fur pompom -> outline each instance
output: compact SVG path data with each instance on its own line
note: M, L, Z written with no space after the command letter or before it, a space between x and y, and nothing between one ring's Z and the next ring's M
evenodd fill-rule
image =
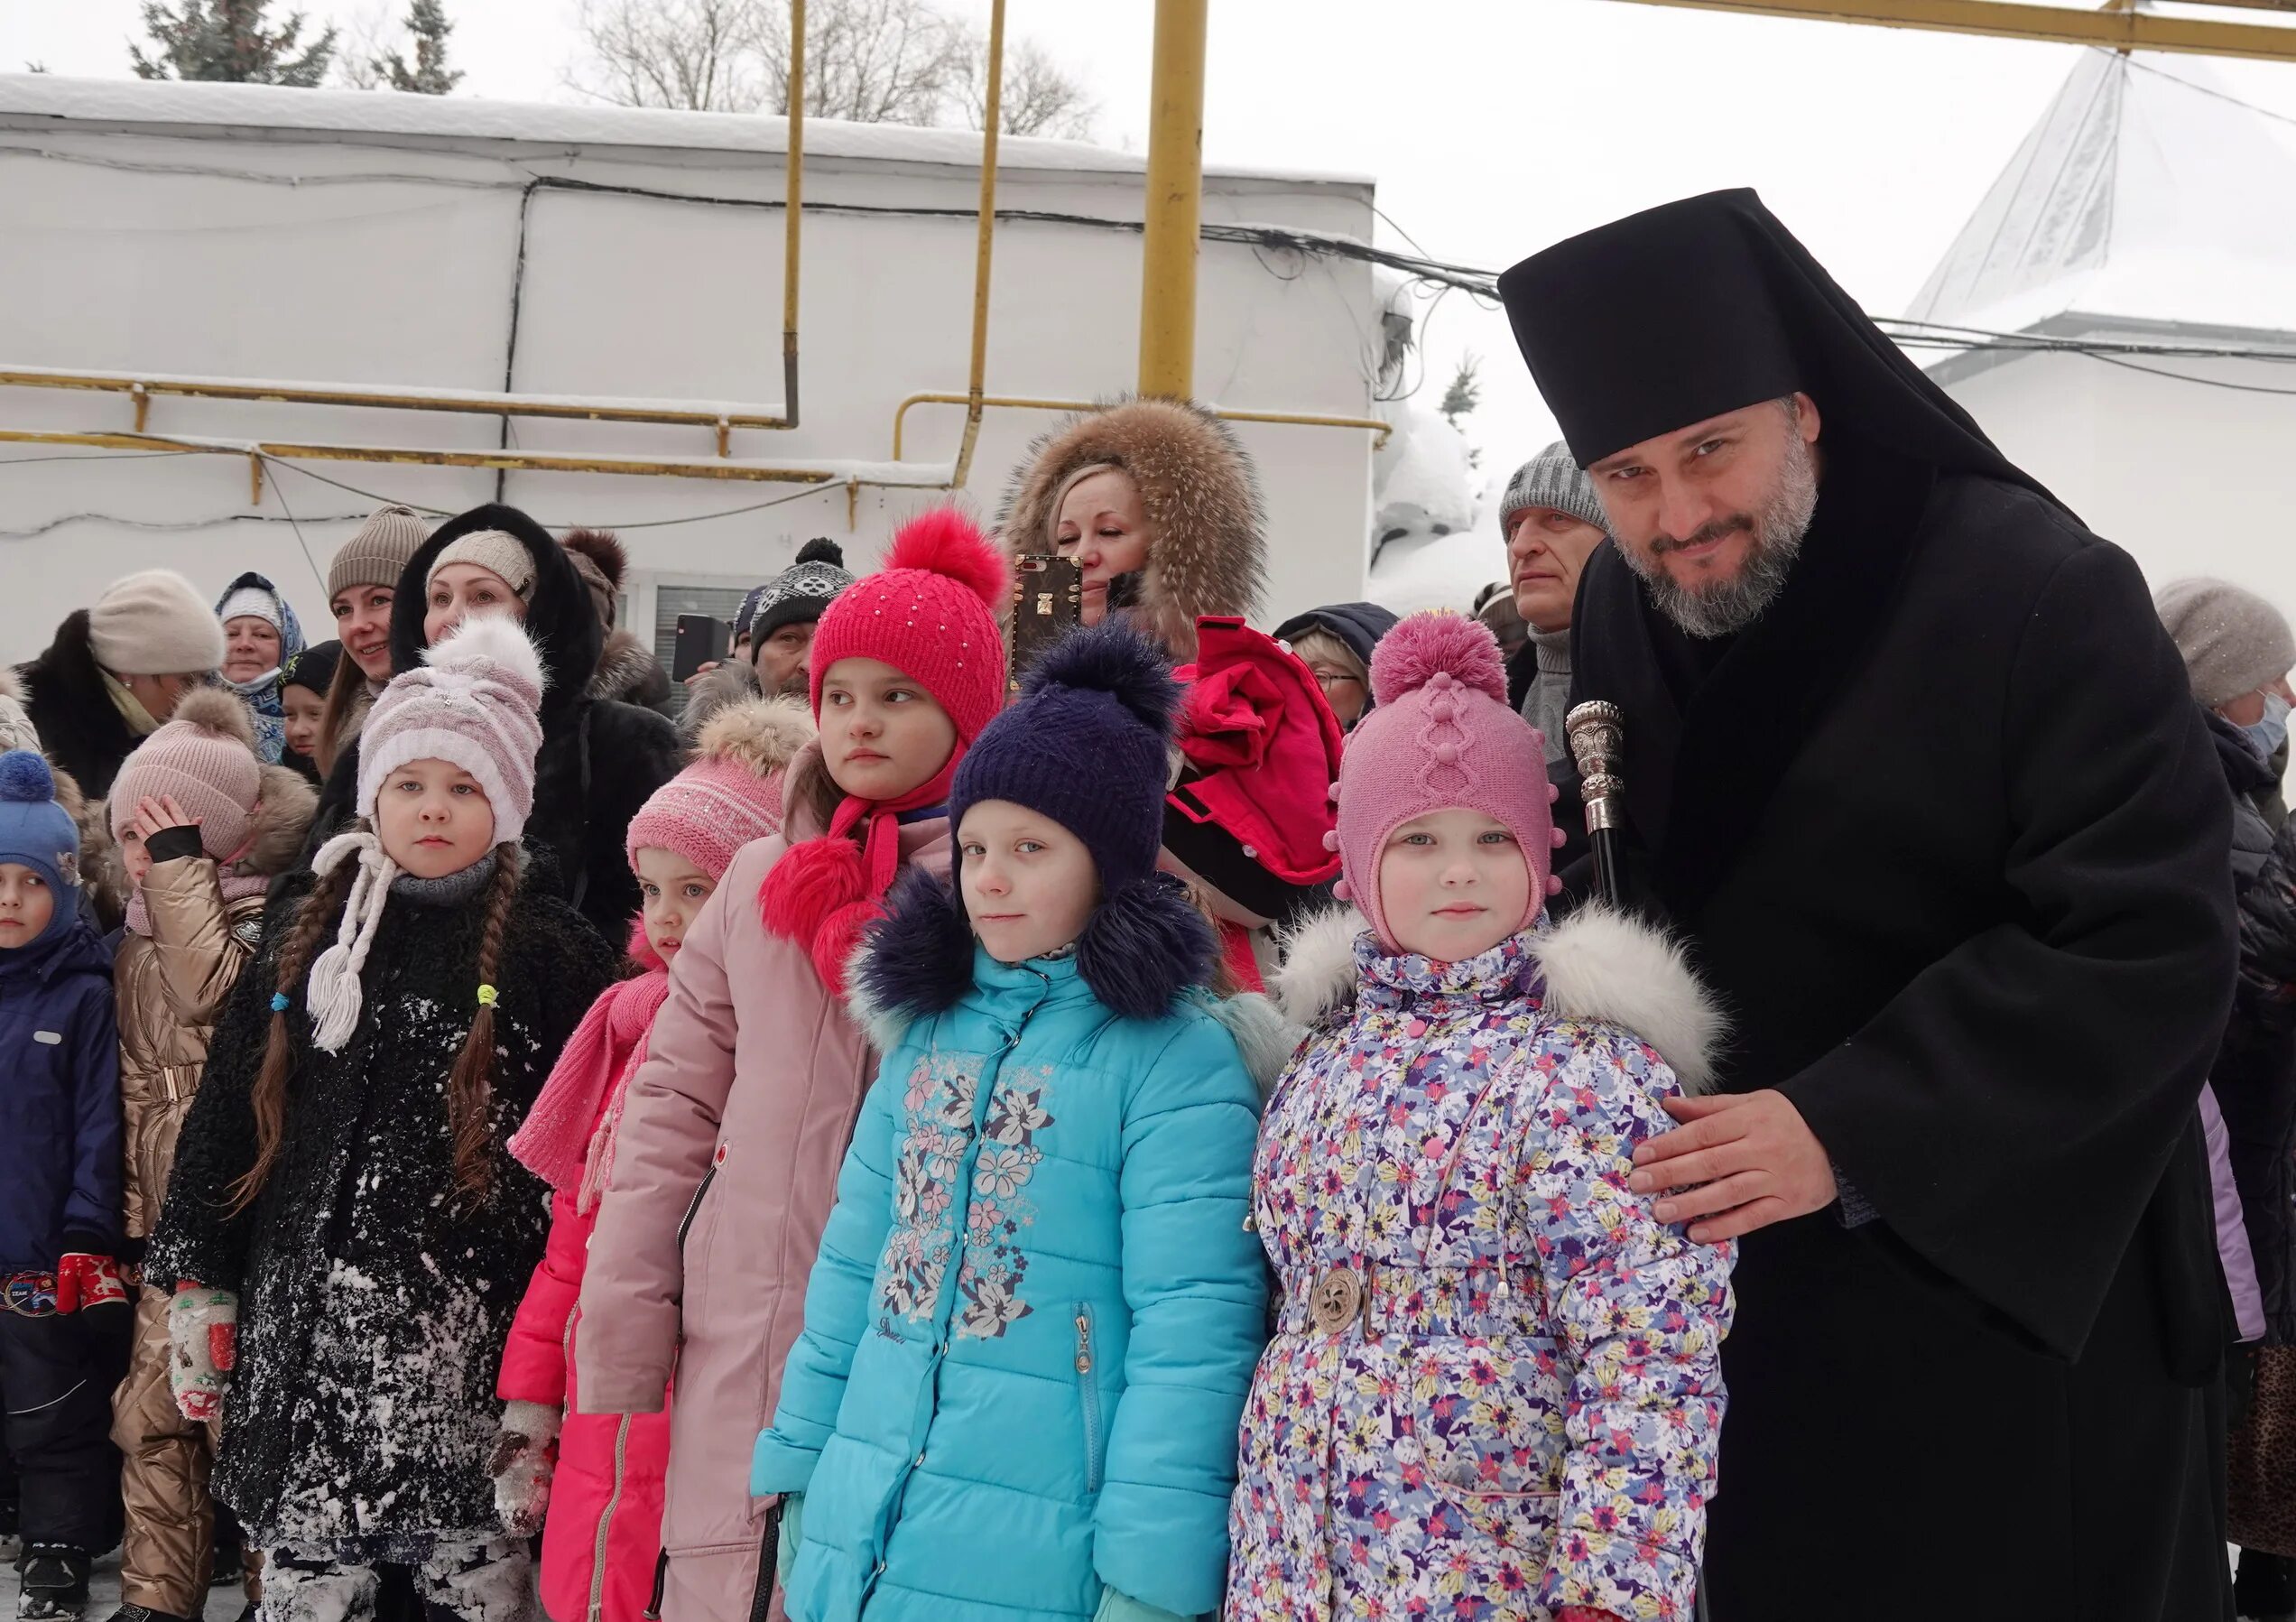
M695 742L698 759L723 760L741 765L761 778L785 768L816 737L816 729L805 704L793 697L758 698L721 707L703 726Z
M948 576L977 595L994 614L1001 615L1007 606L1010 580L1007 562L970 518L952 505L934 508L908 522L896 533L884 561L884 568L917 570Z
M1118 621L1109 620L1098 626L1071 630L1039 659L1023 679L1023 693L1032 694L1052 687L1107 692L1144 725L1167 737L1182 694L1161 647Z
M16 803L41 803L56 799L55 777L43 755L29 750L14 750L0 755L0 802Z
M565 549L589 560L605 578L609 586L619 589L627 569L627 551L612 532L578 526L567 532L561 542Z
M494 666L506 676L524 681L538 695L543 691L547 678L541 654L516 618L507 614L470 615L455 626L443 640L423 650L421 656L428 665L444 671L464 671L482 662Z
M868 927L847 978L847 1010L881 1052L891 1046L912 1022L953 1007L971 987L974 949L971 934L949 882L913 867L902 873L888 893L886 913Z
M1506 699L1505 669L1492 632L1478 620L1440 609L1412 614L1380 639L1372 655L1370 671L1375 703L1385 707L1428 683L1437 673L1447 673L1466 688L1478 689L1503 704Z
M761 917L769 932L807 947L830 913L863 898L866 890L861 849L852 839L827 836L801 841L789 848L767 875L760 892Z
M844 555L841 547L830 538L816 537L807 542L799 551L794 560L796 563L819 562L840 569L844 568Z
M821 982L833 996L842 996L846 990L847 968L870 926L883 916L882 905L873 900L863 900L838 908L827 915L808 950Z
M1218 950L1210 926L1175 877L1159 874L1110 894L1094 910L1076 944L1079 973L1101 1002L1125 1018L1152 1019L1163 1015L1186 991L1210 982Z
M245 702L228 689L199 687L185 694L171 717L171 720L239 743L252 751L256 744L250 713Z

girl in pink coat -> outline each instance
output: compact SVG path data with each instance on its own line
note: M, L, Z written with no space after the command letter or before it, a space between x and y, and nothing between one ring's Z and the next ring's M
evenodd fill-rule
M842 1004L845 962L904 867L948 872L947 792L958 761L1004 700L1004 658L995 617L1008 589L1004 559L960 514L942 509L914 519L895 536L883 569L847 588L820 617L810 653L810 695L820 741L792 767L784 833L743 848L687 933L626 1101L581 1287L574 1412L610 1415L659 1413L674 1365L678 1388L656 1583L662 1622L744 1622L765 1613L760 1561L771 1504L747 1493L750 1443L773 1415L782 1364L802 1325L804 1290L875 1057Z
M492 1463L498 1506L513 1531L542 1533L541 1599L555 1622L639 1622L649 1600L661 1546L662 1487L671 1445L667 1413L563 1416L571 1383L567 1354L600 1191L611 1172L622 1109L686 933L742 845L780 831L787 767L814 736L809 717L793 700L758 700L722 709L699 734L698 758L649 800L629 826L625 848L643 900L630 947L641 972L607 988L576 1031L509 1150L553 1189L551 1237L510 1329L496 1393L506 1406Z

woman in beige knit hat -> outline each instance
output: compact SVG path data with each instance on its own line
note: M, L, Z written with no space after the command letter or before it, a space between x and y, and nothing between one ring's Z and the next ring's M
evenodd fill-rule
M357 733L368 707L393 673L390 641L391 609L404 567L428 537L430 524L405 506L389 505L376 511L334 555L327 584L337 635L347 656L339 662L328 695L314 759L322 776L330 770L337 754Z

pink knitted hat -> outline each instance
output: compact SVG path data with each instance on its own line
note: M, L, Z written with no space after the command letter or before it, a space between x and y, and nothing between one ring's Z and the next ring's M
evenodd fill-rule
M736 852L745 844L781 831L786 769L816 734L805 709L794 698L772 698L727 706L712 717L697 738L697 757L676 777L655 792L630 823L625 849L634 864L639 849L654 847L675 852L715 881L721 878Z
M1389 950L1396 946L1384 915L1378 881L1381 855L1398 825L1450 807L1483 811L1514 834L1532 876L1522 928L1539 916L1548 893L1554 835L1542 736L1506 705L1504 669L1493 635L1481 622L1448 612L1429 611L1403 619L1375 648L1370 669L1375 706L1350 734L1339 769L1336 842L1344 870L1340 894L1356 902Z
M245 703L227 689L202 688L185 695L169 721L153 733L127 757L114 783L107 811L115 840L123 837L134 820L139 803L145 798L171 797L199 825L202 848L209 858L227 863L238 857L251 839L262 786L261 764L255 754L253 728Z
M1009 593L1009 573L1004 558L967 515L953 507L932 509L906 523L894 536L882 568L847 587L824 611L816 630L809 660L812 711L819 718L824 676L838 659L861 656L888 663L924 687L949 715L962 744L968 745L1004 703L1005 663L997 619Z
M381 787L392 772L415 759L442 759L466 771L483 787L494 815L495 843L519 841L532 811L537 755L542 740L539 715L545 677L540 655L517 621L505 615L482 615L467 617L445 640L423 651L424 663L394 677L375 701L361 730L357 810L372 820Z

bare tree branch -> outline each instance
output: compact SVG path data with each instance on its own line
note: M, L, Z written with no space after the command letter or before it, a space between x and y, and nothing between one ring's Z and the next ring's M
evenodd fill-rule
M999 123L1002 134L1089 140L1099 111L1097 101L1044 49L1032 40L1023 39L1007 48L1001 94ZM956 97L968 127L984 128L986 116L986 41L977 33L971 36L961 63Z
M574 88L616 105L702 111L755 112L766 105L765 82L754 48L765 0L581 0L578 25L589 57L568 80Z

